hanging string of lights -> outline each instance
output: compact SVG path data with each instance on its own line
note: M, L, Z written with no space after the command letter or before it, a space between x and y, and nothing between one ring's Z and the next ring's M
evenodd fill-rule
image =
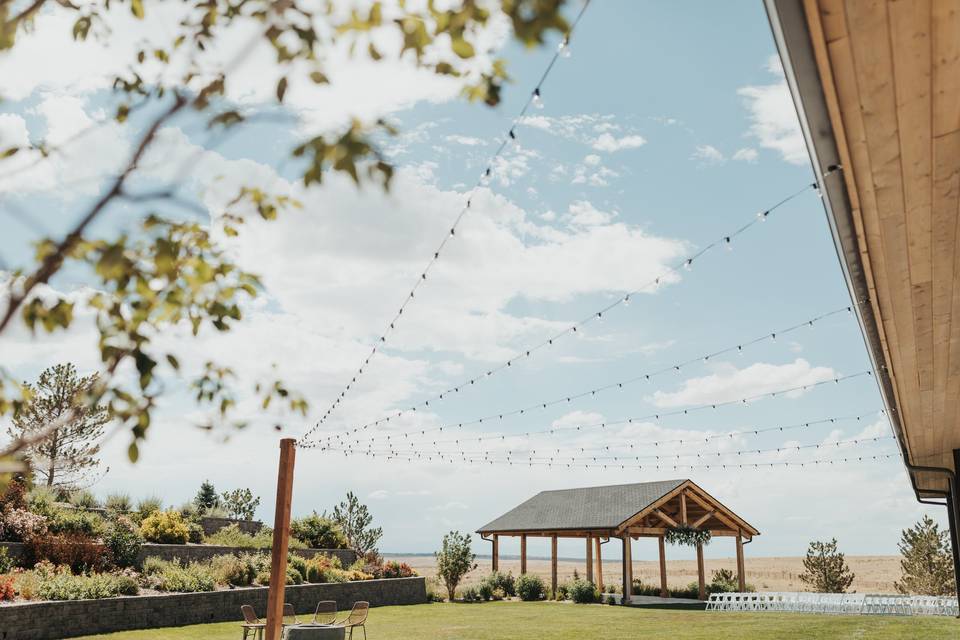
M761 343L771 341L775 342L778 338L804 328L812 328L818 323L837 315L852 313L852 307L844 306L808 319L785 328L765 332L760 336L728 346L651 371L582 391L548 400L531 403L519 408L490 414L470 420L456 423L457 428L525 414L537 410L544 410L553 406L570 403L576 400L614 389L621 389L636 382L645 381L671 372L676 373L691 365L707 362L713 358L731 353L743 353L744 349ZM328 442L389 422L390 417L353 428L345 432L331 434L321 439ZM429 429L412 430L405 433L418 433L423 434L434 431L441 431L454 425L449 424ZM422 405L416 405L408 409L398 411L392 418L401 417L405 411L415 412L422 406L429 406L429 400ZM375 435L359 442L374 440L381 436Z
M625 447L631 449L651 447L657 448L701 442L708 443L714 440L756 436L773 432L783 432L809 428L827 424L834 425L849 422L860 422L868 418L879 415L885 415L885 411L874 411L853 415L837 416L802 422L713 433L700 436L641 442L625 442L612 445L577 447L578 452L584 453L591 451L608 451L612 448ZM451 444L459 445L476 441L463 438L437 439L429 442L393 441L385 443L396 453L408 453L417 451L417 447L424 445L439 448L440 445ZM375 442L369 441L366 447L353 447L354 450L362 452L373 451ZM694 429L673 427L685 431L691 431ZM548 449L559 454L561 449ZM514 436L504 436L503 441ZM531 452L538 451L532 448Z
M531 107L543 108L542 90L559 57L569 57L571 38L591 1L585 0L580 10L572 22L567 32L517 116L512 120L506 136L501 141L498 147L488 160L486 167L472 188L467 192L465 203L411 288L401 304L370 350L363 363L322 415L314 427L306 432L301 440L306 439L322 425L339 406L353 386L363 374L370 361L395 329L405 310L412 302L418 289L422 286L451 239L455 237L458 227L470 209L474 197L479 188L485 185L491 177L495 163L511 142L516 140L516 129Z
M360 451L349 448L332 449L330 451L377 456L410 456L411 458L432 460L434 456L443 462L450 458L466 462L518 462L522 463L544 461L570 463L595 462L609 460L613 462L651 460L661 461L670 460L680 461L681 458L694 458L701 459L728 456L738 456L771 453L777 453L846 446L874 443L893 439L892 435L785 446L770 448L745 449L734 451L724 451L706 452L699 450L692 452L681 452L666 454L650 454L619 456L545 455L537 456L533 454L527 455L498 452L498 456L468 451L454 451L430 453L418 452L412 454L400 453L389 450Z
M685 415L706 410L736 405L747 405L759 399L770 398L799 391L803 391L829 384L837 384L865 376L872 376L871 369L852 374L772 391L747 396L733 400L704 404L671 411L660 412L637 417L632 417L619 420L556 426L540 430L530 430L512 435L528 437L545 434L552 434L568 431L579 431L584 429L620 425L678 415ZM506 434L488 434L467 438L465 440L480 442L488 440L505 440ZM405 432L401 434L388 434L385 439L390 440L392 435L401 435L407 437L412 433L424 434L434 431L441 431L451 425ZM330 443L315 441L298 445L304 448L317 448L324 450L332 448ZM365 441L351 441L356 445L376 439L372 438ZM344 442L342 437L338 436L338 442ZM464 422L457 425L459 429Z

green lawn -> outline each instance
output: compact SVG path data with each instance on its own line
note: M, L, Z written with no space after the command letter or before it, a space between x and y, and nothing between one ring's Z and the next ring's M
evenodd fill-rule
M780 640L789 638L818 639L960 639L960 621L952 618L925 618L807 615L803 614L725 613L629 608L604 605L576 605L565 603L496 602L472 604L434 604L372 609L367 627L369 640L485 640L502 639L521 640L603 638L629 638L685 640L763 639ZM221 623L186 627L116 633L94 637L106 640L236 640L241 636L239 623Z

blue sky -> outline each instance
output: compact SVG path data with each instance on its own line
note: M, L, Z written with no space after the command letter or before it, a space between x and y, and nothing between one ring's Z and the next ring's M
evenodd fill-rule
M594 1L573 37L571 58L561 58L541 91L545 107L531 110L505 154L386 347L320 434L338 432L382 417L477 375L650 281L672 263L725 236L812 180L761 3L665 3ZM302 195L305 210L271 225L252 225L247 235L229 246L243 266L263 274L269 296L251 307L245 327L227 336L203 336L199 344L168 338L190 361L222 357L253 377L273 365L312 401L313 419L288 422L285 433L301 435L346 383L428 260L555 50L556 42L532 53L510 43L501 46L513 78L498 109L465 103L451 87L395 67L396 84L348 61L322 100L292 95L288 122L260 124L205 151L211 140L195 120L182 119L164 134L143 183L169 180L175 160L193 162L183 190L218 215L228 185L247 179ZM578 393L749 341L850 304L821 204L810 189L734 240L732 250L714 251L571 336L455 396L355 438L404 439L403 435ZM764 470L527 468L388 460L307 449L299 454L293 509L298 513L329 508L350 488L366 499L385 532L384 551L431 552L448 529L473 530L539 490L690 476L763 532L749 550L752 555L801 555L809 540L836 536L850 554L894 553L899 532L922 514L898 461ZM682 454L764 449L890 436L872 376L742 405L630 425L525 439L525 431L615 420L727 401L857 373L870 367L855 319L844 312L802 330L641 383L491 424L472 425L445 439L504 435L504 445L444 444L440 449L559 450L575 456L582 445L650 455L664 448ZM203 418L174 383L137 466L125 461L126 435L112 437L103 456L111 470L95 489L161 496L172 505L188 500L205 477L222 487L249 486L265 500L259 516L270 519L278 435L248 402L252 426L242 433L202 432L191 425ZM9 263L23 262L34 231L14 221L10 210L35 212L47 229L61 229L102 186L100 179L126 151L138 122L127 126L103 125L50 168L0 181L0 254ZM0 77L8 77L0 140L65 136L108 114L113 98L89 75L104 58L75 54L72 73L30 72L15 57L0 58ZM391 119L401 132L382 146L401 169L388 196L332 179L322 188L301 194L286 152L310 127L334 128L356 110ZM4 364L27 379L65 357L92 371L96 363L84 318L67 334L34 339L19 333L0 338ZM893 453L890 438L874 443L792 453L722 454L719 460L782 461ZM712 439L710 445L652 445L658 442L854 415L865 418L807 429ZM117 208L96 229L104 235L130 228L131 210ZM56 27L57 16L41 16L35 47L52 37L70 55L75 47L42 29ZM83 284L82 274L65 274L54 286L70 291ZM263 106L256 93L235 97L248 110ZM708 557L733 555L722 541L708 549ZM425 453L433 438L415 435L411 439ZM582 554L581 543L571 542L561 553Z

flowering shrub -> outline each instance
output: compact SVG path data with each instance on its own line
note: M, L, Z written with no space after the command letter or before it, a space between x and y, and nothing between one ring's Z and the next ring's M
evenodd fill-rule
M29 539L26 548L28 563L47 561L55 565L66 565L75 573L106 570L112 563L112 559L109 549L104 545L88 535L77 533L36 536Z
M14 584L15 580L13 576L0 576L0 601L9 600L13 600L15 596L16 592Z
M14 508L8 508L0 512L0 541L25 542L36 536L41 536L47 533L47 519L40 515L32 513L26 509Z
M147 542L170 544L184 544L188 542L190 533L188 525L178 511L171 510L153 512L143 520L140 529L140 533Z
M418 574L406 563L399 563L395 561L389 561L379 565L368 565L364 567L364 572L372 575L376 578L399 578L416 576Z

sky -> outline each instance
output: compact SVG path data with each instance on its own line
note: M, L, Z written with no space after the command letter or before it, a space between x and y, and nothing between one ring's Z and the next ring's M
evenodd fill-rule
M240 265L261 275L267 290L233 332L190 339L177 329L159 339L179 353L188 372L211 358L233 366L245 380L277 373L311 402L310 417L285 417L281 433L248 396L239 400L251 425L242 431L198 429L204 417L180 382L172 379L135 465L126 460L127 433L112 433L101 456L109 472L92 488L100 495L118 491L183 504L207 478L222 490L248 486L263 499L257 517L272 522L279 437L301 437L349 382L445 237L469 196L472 205L390 335L336 411L313 434L320 442L351 443L374 454L301 447L297 455L293 515L331 509L351 489L367 504L384 533L382 551L431 553L448 530L472 531L541 490L689 477L760 530L747 556L803 555L810 540L835 538L847 554L895 554L900 532L929 511L915 501L898 458L841 462L897 452L873 376L857 326L820 199L808 186L814 177L761 3L593 1L541 89L543 106L514 121L558 45L528 50L510 41L507 26L496 22L483 34L484 46L508 60L511 79L497 108L466 102L456 81L424 73L390 55L376 64L333 53L330 87L292 87L284 111L267 106L274 87L268 58L257 50L226 97L244 109L274 115L226 139L210 135L196 118L180 117L163 131L136 178L142 186L183 178L182 191L207 208L201 222L215 220L238 185L252 183L294 194L304 209L269 223L251 223L239 238L221 240ZM57 11L45 12L12 52L0 55L0 145L71 140L64 152L34 166L17 156L0 165L0 255L7 266L25 265L40 233L62 233L127 156L143 120L114 124L108 77L141 40L163 37L177 17L170 8L149 4L146 24L111 14L114 34L105 42L72 43L69 20ZM380 143L398 170L388 193L331 175L320 188L302 189L288 152L310 132L337 130L353 116L388 119L400 132ZM19 328L0 336L0 363L27 381L61 360L95 372L97 356L90 314L81 312L70 331L34 336ZM93 228L101 237L133 230L137 211L117 205ZM82 292L90 284L81 273L65 272L51 284L62 292ZM517 137L493 163L489 181L470 192L510 128ZM734 545L721 538L706 548L707 557L731 557ZM814 461L821 465L740 468L740 464ZM583 555L582 542L560 541L561 555ZM640 541L633 557L654 558L655 547ZM796 192L797 196L762 220L757 215ZM533 555L547 555L548 541L530 542ZM448 454L464 450L474 462L450 462ZM500 552L516 553L520 544L508 539ZM715 242L687 268L676 267ZM669 556L687 558L692 552L676 547ZM387 456L389 447L418 454ZM525 352L566 330L554 343Z

